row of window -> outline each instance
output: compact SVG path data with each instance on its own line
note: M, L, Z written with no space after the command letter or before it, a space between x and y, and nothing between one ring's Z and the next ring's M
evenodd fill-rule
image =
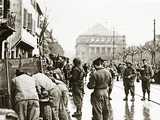
M108 37L106 38L92 38L88 41L91 42L108 42L108 43L112 42L113 38L114 37ZM124 38L122 37L118 37L120 36L116 37L113 39L120 41L120 40L124 40ZM83 40L86 41L86 39Z
M36 27L35 29L36 23L34 19L33 21L32 15L30 12L29 14L25 8L24 9L23 22L23 27L25 28L34 34L36 30L35 31Z
M101 54L110 53L111 52L111 48L107 48L103 47L102 48L98 47L94 47L96 48L92 47L91 50L91 54L94 54L96 51L96 54L100 54L103 53ZM100 51L101 48L101 53Z

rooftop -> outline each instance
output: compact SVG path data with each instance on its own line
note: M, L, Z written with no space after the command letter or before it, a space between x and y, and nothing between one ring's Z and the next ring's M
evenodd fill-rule
M85 33L81 34L82 35L94 35L107 36L112 34L112 31L108 29L101 24L97 24L87 30Z

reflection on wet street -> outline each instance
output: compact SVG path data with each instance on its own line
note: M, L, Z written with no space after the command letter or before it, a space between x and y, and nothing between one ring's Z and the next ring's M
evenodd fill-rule
M143 112L144 120L151 120L150 115L150 110L149 106L146 105L148 104L144 104L143 107Z
M159 92L160 90L160 86L158 85L152 85L151 90L151 101L145 100L147 101L141 101L141 97L142 93L141 88L141 83L136 83L136 93L135 100L136 101L132 102L130 100L131 97L129 97L128 101L123 101L124 95L123 85L121 81L117 82L117 80L114 85L113 91L111 97L112 95L112 100L110 101L109 106L110 110L109 111L109 115L108 120L160 120L159 118L160 112L160 105L159 105L155 103L160 103L160 96ZM84 97L83 106L82 113L83 111L82 120L92 120L92 107L90 103L90 95L92 91L86 88L85 86L85 93ZM74 111L75 113L75 108L73 103L71 99L70 102L69 107L71 111L71 113L72 115ZM77 120L74 118L72 118L72 120Z
M128 101L126 101L125 104L125 111L124 120L134 120L134 102L131 103L131 106L128 105Z

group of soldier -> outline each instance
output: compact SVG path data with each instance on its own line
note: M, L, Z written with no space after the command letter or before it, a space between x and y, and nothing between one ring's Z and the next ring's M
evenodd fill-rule
M69 113L68 106L68 90L65 78L65 76L63 73L64 64L66 60L65 60L61 57L58 56L53 62L52 60L52 64L46 64L45 67L44 72L40 71L36 69L31 71L28 67L27 69L22 67L22 68L16 70L16 76L12 79L11 90L11 99L13 109L15 110L18 115L19 119L20 120L37 120L41 119L46 120L71 120Z
M119 81L119 77L121 77L123 82L124 88L125 98L122 100L127 101L128 101L128 97L129 91L131 94L131 101L134 102L135 100L135 81L139 82L141 79L143 96L141 100L143 101L147 98L145 98L146 91L148 94L148 101L150 101L150 84L153 77L153 71L151 66L147 63L146 59L143 59L142 62L143 64L140 66L135 66L129 61L127 61L124 63L119 64L117 68L112 62L110 65L106 65L103 59L101 58L97 58L97 59L93 61L94 71L93 73L92 71L89 80L89 84L88 82L87 86L89 89L94 89L94 91L91 95L92 112L93 116L92 120L108 120L109 114L109 101L112 100L111 95L110 97L113 87L113 82L116 78L118 82Z
M93 61L91 67L87 64L82 65L81 59L77 58L73 59L73 64L70 64L68 58L64 58L59 56L55 57L51 55L50 58L51 62L49 61L47 62L45 72L39 71L30 72L23 69L16 70L16 77L12 79L12 99L13 107L18 115L20 120L37 120L41 117L43 117L43 120L71 120L70 113L68 109L68 93L71 92L76 109L76 110L72 116L78 118L76 119L81 120L82 114L82 109L83 97L85 92L84 87L87 75L89 73L89 81L86 86L90 89L95 89L91 95L92 115L93 115L92 120L107 120L109 108L109 101L112 100L111 95L113 87L114 80L119 81L121 78L123 81L125 96L124 101L127 101L129 92L130 91L132 97L131 101L135 101L135 87L134 83L136 79L142 81L142 86L143 96L141 100L145 100L145 95L147 91L148 95L148 100L150 100L150 83L153 76L153 71L150 65L149 66L144 58L143 65L136 67L130 62L121 63L117 66L111 62L112 63L108 64L102 58L98 58Z
M132 103L135 99L135 81L137 81L141 80L142 82L142 88L143 96L141 100L144 101L145 99L145 94L147 91L148 95L148 99L150 102L150 86L151 80L153 76L153 71L151 66L147 64L146 60L144 58L143 61L143 65L138 67L133 65L131 62L127 61L118 65L118 68L112 63L106 65L104 60L101 58L96 58L98 59L94 60L90 70L89 83L88 81L87 87L90 89L94 89L93 93L91 95L92 115L93 115L92 120L107 120L110 113L109 112L109 100L112 100L111 95L111 94L113 87L113 82L116 78L118 82L120 77L121 79L122 77L124 87L125 97L123 100L126 101L128 100L128 95L130 91L132 97L131 99ZM74 93L73 96L76 107L77 105L77 110L74 115L75 116L81 115L82 99L83 101L84 85L82 75L83 71L81 67L80 66L80 60L78 59L74 59L79 62L77 67L72 69L75 72L71 74L74 76L75 75L76 76L74 80L72 80L76 82L75 83L73 90Z

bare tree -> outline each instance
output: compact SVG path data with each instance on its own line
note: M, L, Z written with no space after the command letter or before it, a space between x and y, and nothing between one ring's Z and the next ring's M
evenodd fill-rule
M129 47L128 47L126 51L126 55L129 56L130 54L131 58L133 64L134 61L134 57L138 52L136 47L135 46L131 46Z
M156 56L154 55L156 51L160 51L160 46L158 42L156 45L156 46L155 48L153 42L149 42L149 43L144 45L143 49L148 52L151 56L151 63L154 64L155 64L154 61L155 58L154 57Z
M40 56L39 55L40 63L41 68L40 66L41 72L43 72L43 68L42 57L44 57L44 47L43 49L44 45L44 41L45 39L44 38L44 34L47 28L49 23L48 23L47 19L48 21L47 16L45 16L43 22L42 20L41 29L40 35L38 41L39 54Z

